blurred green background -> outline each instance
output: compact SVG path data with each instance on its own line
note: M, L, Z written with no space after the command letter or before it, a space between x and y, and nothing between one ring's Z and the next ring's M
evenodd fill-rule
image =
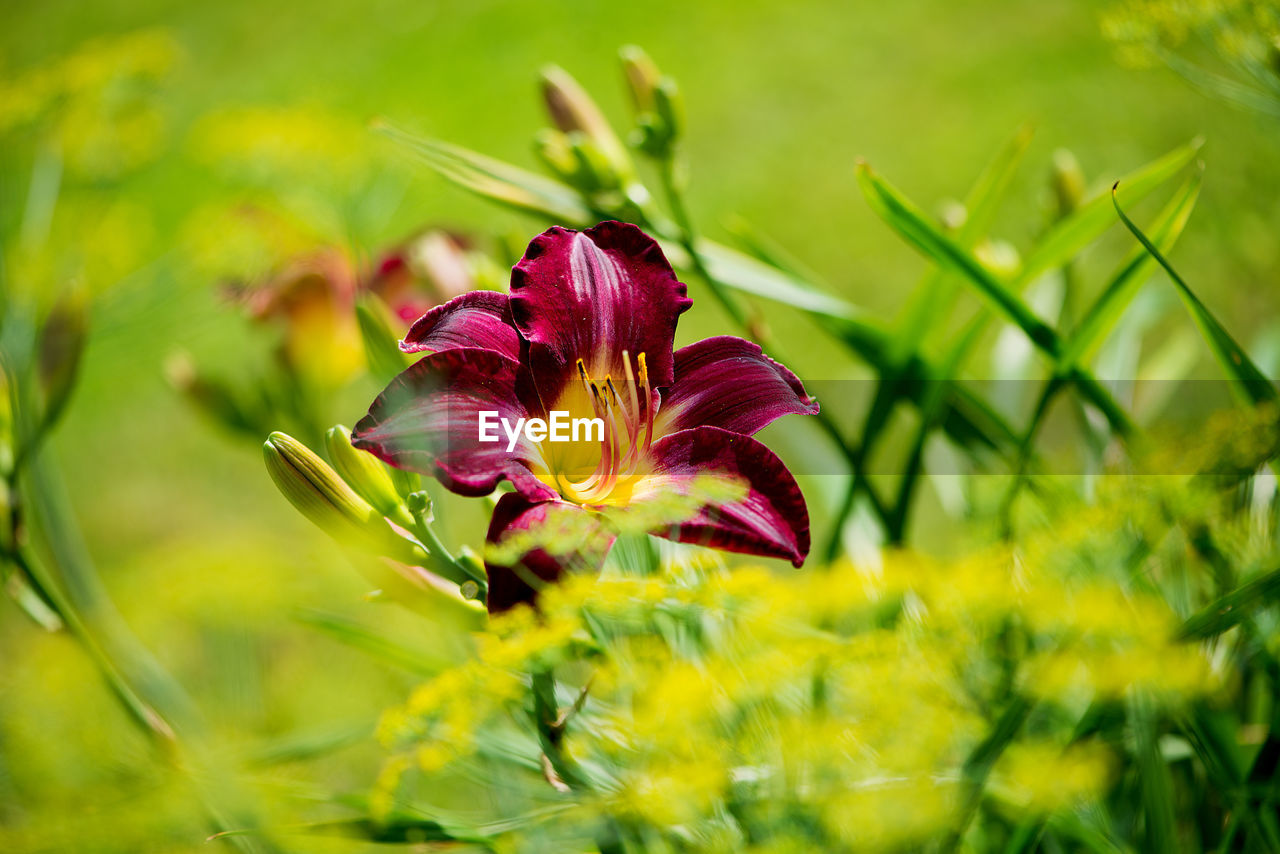
M96 295L92 338L77 396L55 442L84 532L114 599L137 634L180 679L212 723L219 750L231 759L247 758L284 733L367 733L382 707L400 699L412 675L388 672L294 618L307 608L336 612L366 623L396 624L395 613L360 601L366 586L272 488L255 444L233 440L196 415L164 381L163 362L177 348L229 374L252 372L267 350L216 287L239 269L215 270L220 245L234 242L218 213L246 198L271 200L310 222L319 236L369 253L427 223L529 239L542 225L495 209L447 185L365 127L374 116L532 168L531 133L543 124L535 72L552 61L568 69L619 122L627 115L615 51L626 43L641 44L686 93L693 213L709 236L721 238L726 217L737 214L794 252L850 300L881 316L897 311L923 265L870 211L855 186L853 163L862 156L916 199L931 203L961 196L994 149L1025 121L1036 126L1036 139L995 231L1024 246L1046 218L1051 154L1069 147L1096 187L1200 134L1206 138L1204 195L1174 256L1185 276L1270 372L1276 367L1265 324L1274 311L1280 174L1274 122L1209 100L1167 71L1123 68L1098 30L1102 4L1057 0L1028 4L1001 2L587 3L472 2L94 3L8 2L0 14L0 73L11 82L96 38L159 26L177 43L178 59L158 89L157 155L119 177L67 179L65 194L128 210L122 278L85 264ZM202 817L173 776L160 771L70 639L41 633L4 600L0 617L0 848L23 851L179 851L200 846ZM247 109L284 108L334 129L338 158L282 155L229 168L215 155ZM273 764L252 772L268 801L285 801L365 786L377 767L378 750L365 739L315 765ZM864 375L783 308L767 316L803 378L840 380ZM22 212L35 149L17 145L0 154L0 222L9 241ZM683 318L678 344L730 329L695 286L701 309ZM479 509L458 507L453 539L476 544L484 528ZM356 421L374 390L367 385L334 402L335 420ZM64 283L52 277L16 285L53 291ZM809 495L815 518L825 513L820 486Z

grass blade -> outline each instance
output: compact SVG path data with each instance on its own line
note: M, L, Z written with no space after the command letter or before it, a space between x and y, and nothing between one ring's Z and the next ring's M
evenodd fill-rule
M1189 287L1154 244L1123 211L1113 186L1113 205L1121 220L1134 236L1165 270L1173 281L1192 316L1194 322L1225 371L1235 382L1235 387L1245 400L1254 404L1275 400L1277 396L1276 388Z

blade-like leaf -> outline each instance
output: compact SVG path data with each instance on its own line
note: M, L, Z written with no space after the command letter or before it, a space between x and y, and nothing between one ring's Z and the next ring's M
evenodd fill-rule
M959 273L1011 321L1020 328L1035 345L1056 361L1061 351L1061 342L1055 330L1034 314L1016 293L1012 292L966 250L940 231L902 194L870 170L864 163L859 167L859 181L873 208L901 235L927 256ZM1100 410L1119 434L1128 435L1133 432L1132 422L1110 393L1089 373L1076 367L1068 374L1085 399Z
M965 201L966 218L955 234L956 243L970 249L989 231L996 212L1021 163L1034 133L1029 125L1024 125L1001 149L978 178ZM955 274L943 268L932 268L914 292L903 319L898 337L900 352L915 351L938 321L945 315L958 287Z
M1125 261L1084 315L1079 324L1064 345L1059 364L1070 366L1082 360L1088 350L1103 339L1114 326L1137 293L1149 269L1155 262L1151 255L1138 248ZM1178 240L1198 199L1202 173L1197 171L1161 212L1152 227L1152 241L1164 251L1168 251Z
M1018 291L1046 271L1060 267L1099 237L1114 223L1105 191L1085 202L1069 216L1056 224L1027 254L1013 285L1013 290ZM1130 204L1147 195L1192 161L1202 146L1202 141L1198 139L1180 147L1125 176L1120 179L1125 204Z
M1257 577L1216 600L1185 621L1178 633L1179 638L1186 640L1211 638L1234 627L1251 615L1255 609L1280 599L1280 569L1276 569Z
M925 255L941 265L960 274L1025 333L1038 346L1056 357L1058 345L1056 333L1025 304L1019 296L1012 292L955 240L941 232L923 213L899 191L871 170L867 164L860 163L858 169L858 182L872 208L898 233Z
M699 253L711 276L735 290L788 304L810 314L836 317L857 322L861 320L862 312L855 306L839 298L818 290L806 282L729 247L709 241L699 241ZM673 265L686 270L691 265L688 255L676 241L661 239L662 248Z
M371 294L359 298L356 305L356 317L369 369L380 382L387 383L405 369L409 363L404 353L400 352L397 342L398 335L393 331L387 306L379 297Z
M561 223L578 226L593 224L595 218L591 210L585 205L577 191L566 185L506 163L435 139L416 136L381 122L374 127L390 138L414 151L424 162L448 180L475 193L520 210L548 216Z
M248 763L257 766L267 766L308 760L323 756L372 737L375 729L375 721L365 721L352 724L344 724L317 731L298 733L291 733L255 746L246 757Z
M295 618L312 627L319 629L340 642L366 653L386 663L413 673L430 677L452 663L443 656L409 648L355 621L339 615L314 611L304 611L297 614Z
M1123 211L1113 189L1113 205L1120 218L1129 230L1165 270L1173 281L1192 316L1194 322L1225 371L1235 382L1233 386L1246 401L1256 404L1277 399L1276 387L1261 371L1203 303L1199 299L1151 241Z

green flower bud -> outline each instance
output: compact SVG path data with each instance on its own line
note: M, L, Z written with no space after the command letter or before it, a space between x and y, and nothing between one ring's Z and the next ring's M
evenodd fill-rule
M74 290L60 298L49 313L39 333L37 357L37 370L44 401L44 421L51 425L60 414L68 399L73 388L88 335L88 316L86 299L82 291Z
M670 77L662 77L655 90L655 113L663 123L668 137L673 141L682 134L684 125L684 102L676 81Z
M1051 183L1057 208L1056 214L1059 219L1063 218L1075 211L1084 197L1086 189L1086 181L1082 170L1076 158L1068 149L1058 149L1053 155Z
M269 474L282 493L301 513L344 545L352 545L410 564L422 564L426 559L426 552L420 546L397 534L377 510L358 494L328 465L306 446L284 433L274 431L264 444L264 457Z
M612 172L629 177L634 171L627 151L598 107L582 87L564 70L550 65L542 71L542 89L545 102L552 121L561 132L568 134L576 132L588 137L612 165Z
M328 430L325 437L326 450L335 470L356 492L385 517L390 518L398 524L407 527L413 524L402 504L400 497L386 466L370 453L354 448L350 440L350 431L344 425L337 425Z
M656 65L639 46L629 45L622 48L619 53L627 83L636 111L641 114L654 112L655 107L654 93L661 75Z
M428 492L424 490L417 490L406 496L405 504L410 514L426 523L432 522L434 518L433 509L433 502Z

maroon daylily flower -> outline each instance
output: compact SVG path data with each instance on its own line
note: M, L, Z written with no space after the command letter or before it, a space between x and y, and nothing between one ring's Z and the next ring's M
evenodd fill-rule
M401 344L403 351L429 353L389 384L354 430L353 443L395 466L436 476L448 489L463 495L488 495L504 478L514 486L493 513L488 538L494 544L545 523L549 517L611 508L656 506L700 477L724 478L740 485L733 498L701 509L658 535L726 550L787 559L801 566L809 550L809 522L804 498L785 464L751 435L782 415L818 412L797 377L747 340L726 336L707 339L672 352L677 319L692 304L658 245L635 226L608 221L581 232L555 227L535 238L512 274L511 295L476 290L421 316ZM556 411L603 421L603 435L568 442L534 441L527 432L510 441L481 442L478 426L483 411L515 423L521 418L544 418ZM489 609L501 610L535 596L529 573L549 582L563 573L565 560L534 548L514 567L489 563ZM614 538L603 525L596 536L577 548L580 555L602 559Z

